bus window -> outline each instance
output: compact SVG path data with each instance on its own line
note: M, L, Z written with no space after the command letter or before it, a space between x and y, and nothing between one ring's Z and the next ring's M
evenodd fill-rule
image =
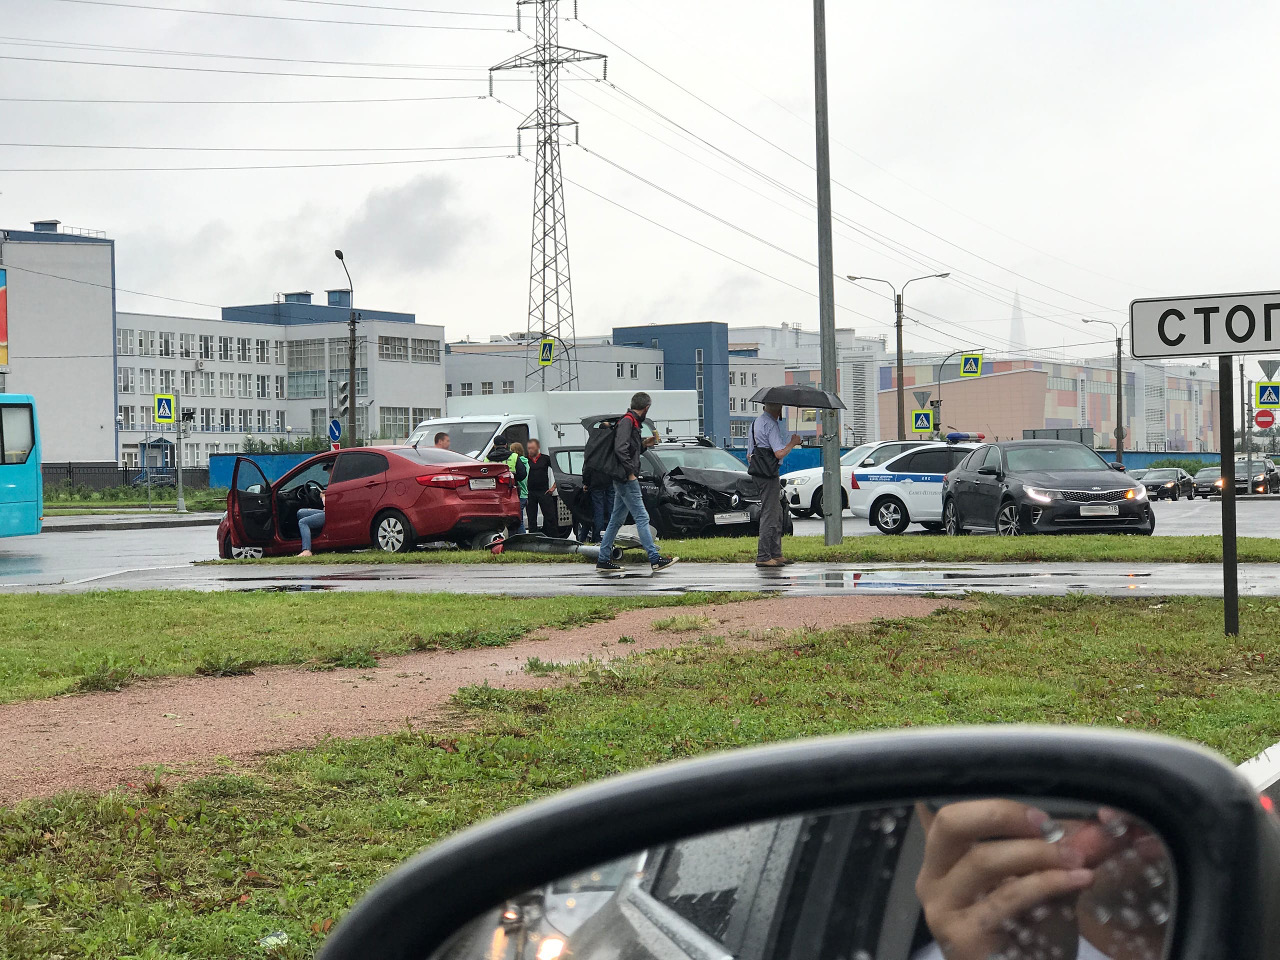
M2 444L4 464L25 464L35 447L32 407L23 405L0 405L0 444Z

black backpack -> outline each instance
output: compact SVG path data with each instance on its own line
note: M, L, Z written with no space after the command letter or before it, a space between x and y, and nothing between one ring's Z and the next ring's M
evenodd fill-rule
M597 421L589 430L584 452L583 479L588 486L598 483L606 483L613 479L618 479L619 466L613 452L615 431L621 416Z

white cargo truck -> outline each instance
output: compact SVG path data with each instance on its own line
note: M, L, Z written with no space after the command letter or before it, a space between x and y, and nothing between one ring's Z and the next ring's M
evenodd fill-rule
M479 459L485 459L499 434L525 445L531 437L539 440L544 452L550 453L560 447L580 447L586 444L586 431L581 422L584 418L625 413L634 392L624 391L550 391L448 398L445 416L420 422L408 439L409 444L431 446L437 433L449 433L452 450ZM698 434L698 406L696 390L665 390L650 392L653 402L649 419L663 437L692 437Z

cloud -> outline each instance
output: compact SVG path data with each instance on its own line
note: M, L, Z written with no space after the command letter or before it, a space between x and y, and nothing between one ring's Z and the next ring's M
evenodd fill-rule
M415 271L443 266L455 258L465 244L481 232L474 211L459 213L455 185L449 177L422 175L404 184L375 191L369 194L362 208L342 231L342 244L358 252L361 263L377 264L381 273L393 270Z

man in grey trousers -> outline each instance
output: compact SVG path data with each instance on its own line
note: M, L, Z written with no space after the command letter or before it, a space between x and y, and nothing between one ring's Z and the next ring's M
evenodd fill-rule
M761 500L758 549L756 567L781 567L793 562L783 557L781 540L784 523L783 506L781 499L780 461L803 441L794 433L789 442L784 440L780 423L783 407L776 404L764 404L762 414L752 423L748 438L748 472L756 478Z

